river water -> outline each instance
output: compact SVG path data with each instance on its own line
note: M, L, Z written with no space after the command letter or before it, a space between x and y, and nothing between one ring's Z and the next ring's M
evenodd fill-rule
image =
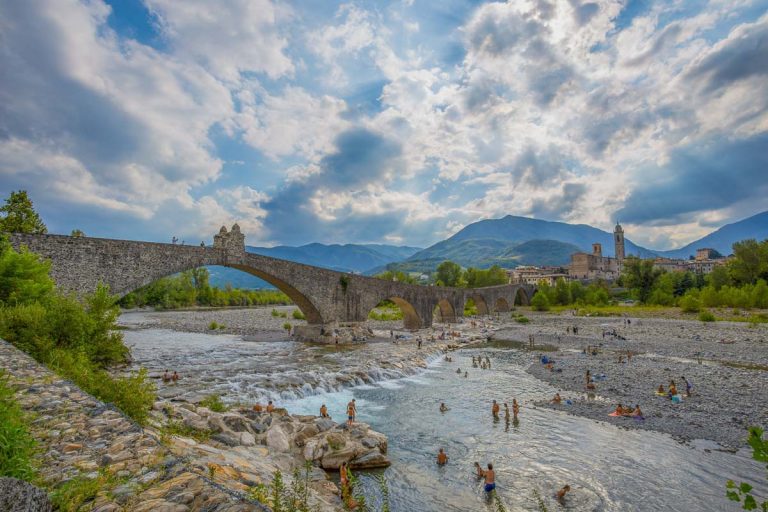
M344 372L361 358L355 349L340 351L289 342L253 343L234 336L198 334L151 329L126 332L126 342L132 346L136 365L159 371L170 367L184 376L178 388L165 393L188 398L214 392L223 394L228 401L248 403L270 397L293 413L315 415L323 402L338 421L342 419L345 405L353 396L358 403L359 419L388 436L392 466L385 471L392 511L405 512L498 510L483 496L482 483L473 476L472 464L493 462L497 475L498 494L507 510L540 510L533 493L538 493L548 510L643 511L705 511L740 510L725 498L724 482L729 479L750 481L765 496L765 481L751 481L766 471L743 450L737 454L719 451L716 444L704 441L682 444L663 434L621 428L533 406L531 402L550 398L556 390L524 372L532 355L512 349L462 350L452 353L453 363L435 359L428 368L412 375L368 366L366 372ZM521 404L519 422L506 422L503 415L496 422L490 412L492 399L510 403L514 396ZM374 500L381 498L373 474L363 474L362 481ZM471 369L471 356L490 356L492 370ZM563 505L555 500L554 492L567 483L572 489ZM440 468L434 462L439 447L444 448L450 459L448 465ZM439 403L445 402L452 410L440 414ZM455 372L457 368L469 373L467 379Z

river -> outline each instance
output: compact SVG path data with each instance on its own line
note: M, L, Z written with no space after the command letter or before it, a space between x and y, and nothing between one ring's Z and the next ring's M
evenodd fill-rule
M149 329L126 332L126 342L132 346L136 366L145 366L156 372L168 367L182 373L182 385L170 392L182 398L217 392L231 402L247 403L270 396L292 413L316 414L322 402L327 404L331 414L341 420L345 405L353 396L358 403L359 419L388 436L392 466L385 471L392 511L453 511L498 510L486 501L480 483L472 473L473 462L495 464L499 495L507 510L540 510L533 494L537 492L549 510L672 511L740 510L725 498L725 480L749 480L766 472L744 449L737 454L719 451L716 444L704 441L682 444L666 435L648 431L628 430L551 410L532 407L532 401L550 398L557 390L524 372L532 355L512 349L465 349L452 353L453 363L435 359L428 368L412 375L372 368L352 375L343 371L361 358L357 350L336 350L290 342L252 343L237 337ZM514 396L521 404L519 422L508 422L491 418L491 399L510 403ZM481 355L491 357L492 370L471 369L471 357ZM380 496L373 475L367 474L361 478L370 495ZM567 483L572 489L563 505L554 500L554 492ZM434 461L439 447L444 448L450 459L447 466L438 467ZM753 483L764 496L766 490L764 480ZM452 410L440 414L439 403L445 402ZM467 379L455 372L457 368L469 373Z

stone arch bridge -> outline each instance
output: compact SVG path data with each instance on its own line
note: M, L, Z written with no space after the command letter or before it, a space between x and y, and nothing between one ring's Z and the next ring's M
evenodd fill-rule
M508 311L516 304L528 305L535 289L526 285L507 285L470 289L414 285L336 271L245 252L244 237L236 223L229 232L223 227L215 237L213 247L208 247L58 235L10 234L10 242L16 249L23 245L52 262L51 274L59 289L81 295L93 291L99 283L107 284L113 293L121 296L166 276L205 265L219 265L235 268L262 278L287 294L304 314L309 325L319 332L325 327L347 323L364 322L372 309L384 299L390 299L403 310L405 328L416 329L431 326L435 312L445 321L451 322L463 314L465 304L470 298L474 301L480 315Z

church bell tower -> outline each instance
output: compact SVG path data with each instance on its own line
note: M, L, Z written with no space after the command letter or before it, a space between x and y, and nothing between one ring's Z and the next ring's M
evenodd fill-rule
M623 229L617 221L614 231L615 252L615 256L618 261L621 262L625 259L625 247L624 234Z

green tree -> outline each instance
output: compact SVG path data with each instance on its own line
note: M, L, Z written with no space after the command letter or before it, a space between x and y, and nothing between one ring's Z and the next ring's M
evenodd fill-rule
M557 278L554 289L555 303L559 305L567 305L572 302L572 298L569 285L563 278Z
M452 287L459 286L462 281L462 271L461 266L454 262L450 261L443 261L437 268L437 281L439 285Z
M70 236L79 238L81 237L85 237L85 233L82 230L78 229L73 229L71 232Z
M630 257L625 259L622 276L624 285L632 290L638 300L642 303L648 302L658 279L662 275L663 271L654 267L654 260L642 260L636 257Z
M730 272L734 281L739 284L754 284L758 278L768 279L768 239L760 243L753 239L749 239L737 242L733 245L734 257L730 264Z
M417 284L417 279L402 271L396 271L388 270L377 275L374 277L384 280L391 281L395 281L403 283L412 284Z
M50 262L42 260L39 256L22 247L18 252L13 249L6 237L0 236L0 305L28 304L40 300L52 292L55 283L49 278Z
M706 276L705 281L717 291L719 291L723 286L731 285L731 279L727 266L719 265L714 267L711 273Z
M11 192L10 196L7 198L4 206L0 207L0 213L4 214L0 219L0 232L39 234L43 234L47 233L47 228L35 210L32 202L29 198L26 191L22 190L16 192Z

